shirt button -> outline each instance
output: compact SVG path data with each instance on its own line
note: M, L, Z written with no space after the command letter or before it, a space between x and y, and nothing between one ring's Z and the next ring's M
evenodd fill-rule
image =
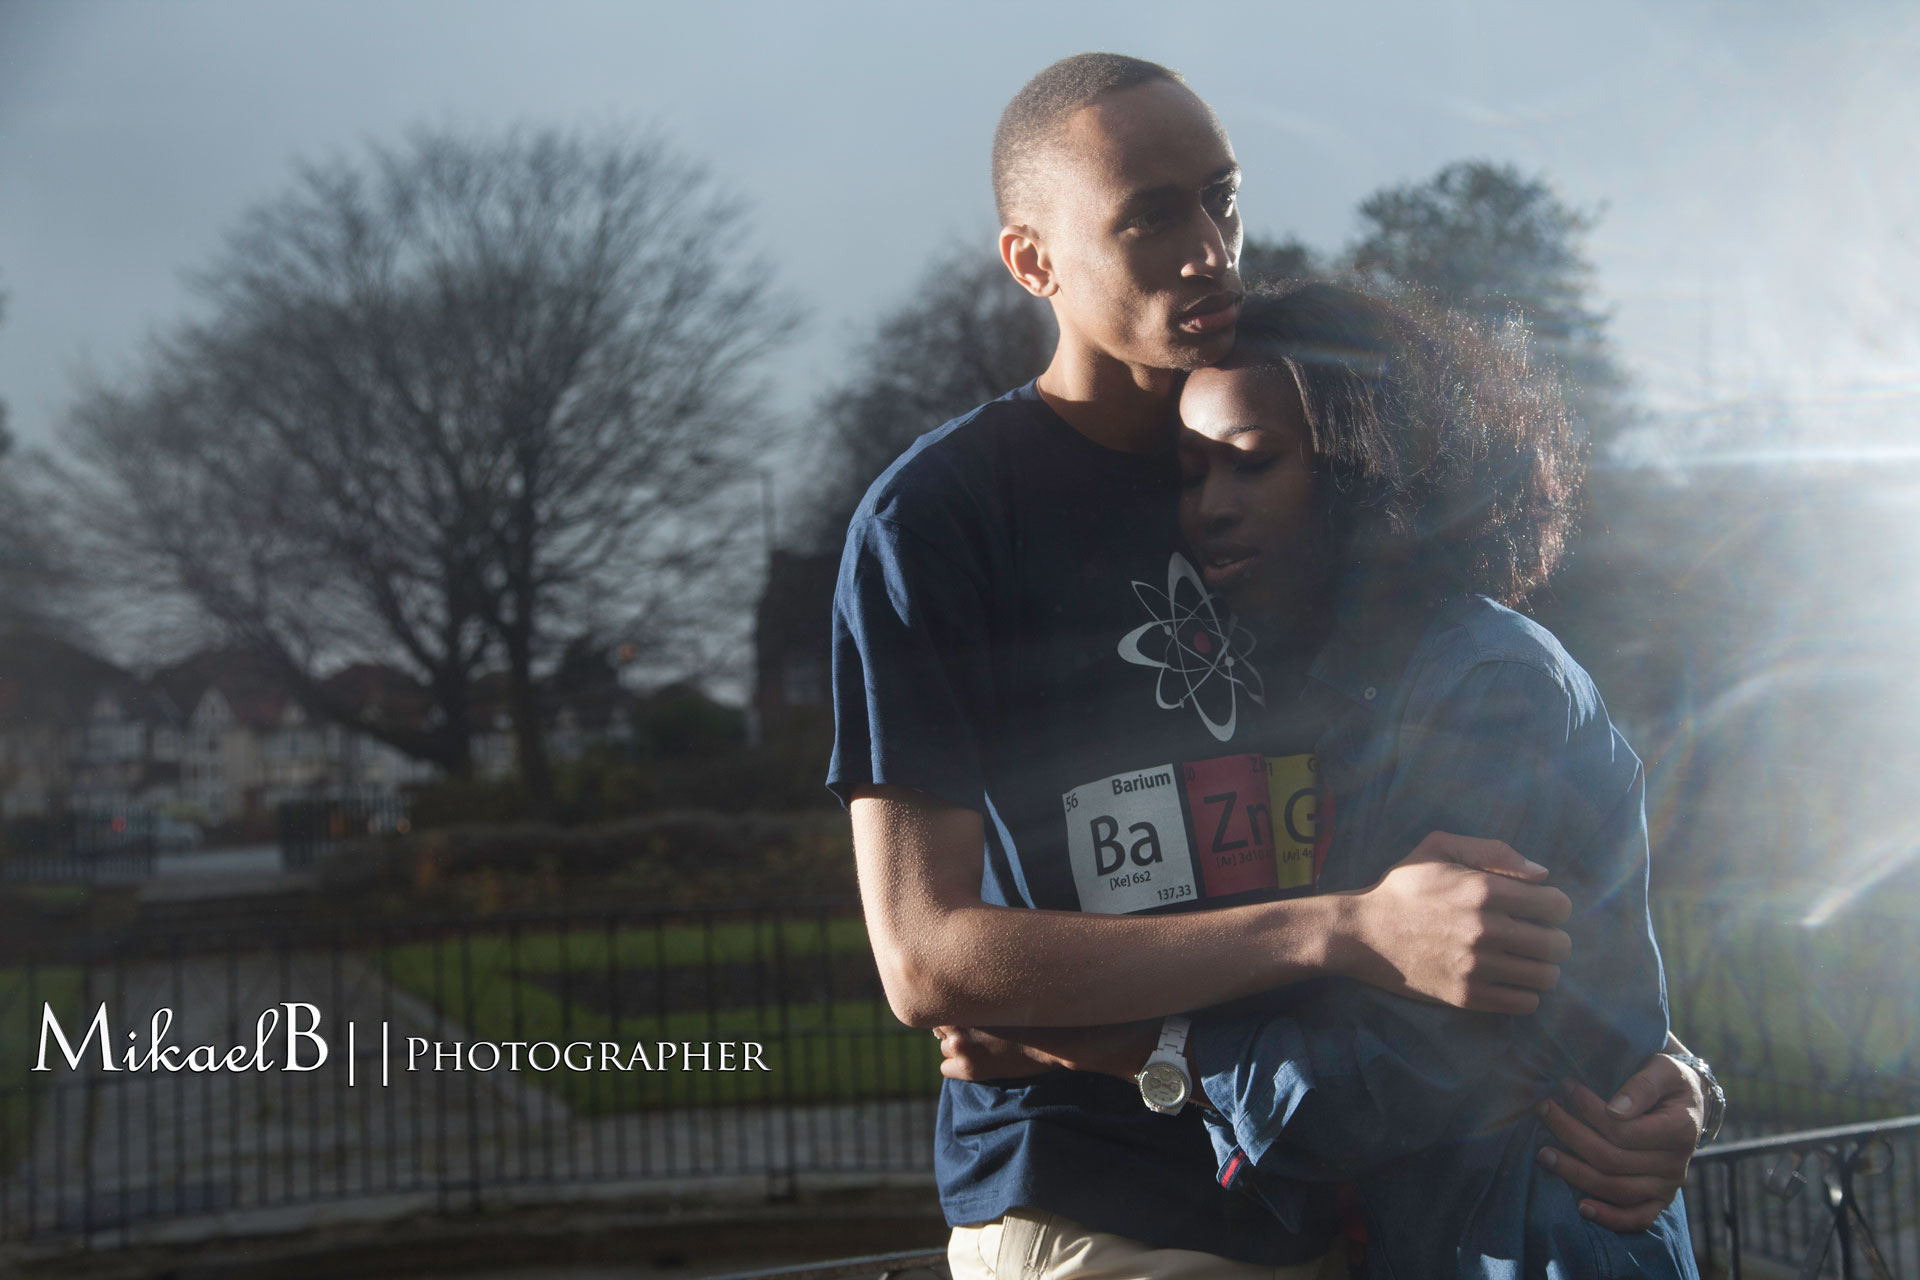
M1368 686L1364 691L1363 698L1368 701L1373 701L1377 695L1377 689L1372 686Z

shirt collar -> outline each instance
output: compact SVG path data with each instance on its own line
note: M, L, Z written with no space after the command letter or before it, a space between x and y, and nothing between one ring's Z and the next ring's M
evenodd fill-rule
M1356 573L1347 573L1336 588L1333 610L1333 623L1327 639L1307 669L1308 682L1326 686L1349 701L1369 707L1397 683L1433 614L1431 608L1405 594L1363 589L1363 578Z

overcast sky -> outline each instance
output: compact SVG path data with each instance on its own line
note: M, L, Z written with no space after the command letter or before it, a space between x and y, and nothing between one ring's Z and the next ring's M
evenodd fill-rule
M1782 396L1822 420L1904 422L1920 403L1920 6L1909 4L1456 3L1184 4L1089 3L949 4L356 2L0 0L0 283L13 297L0 339L0 388L24 437L52 438L79 361L112 373L136 357L141 338L191 305L181 274L206 260L240 210L286 186L292 162L395 138L413 123L492 129L516 122L657 125L751 203L759 245L812 314L804 339L772 369L783 404L797 410L838 372L841 355L873 315L899 299L932 254L953 242L991 243L986 151L998 109L1028 75L1056 57L1087 48L1117 49L1176 65L1223 116L1247 173L1244 206L1249 229L1337 248L1352 235L1355 202L1380 185L1425 177L1451 159L1485 156L1548 175L1573 202L1607 210L1591 244L1619 346L1646 399L1664 407L1753 393Z

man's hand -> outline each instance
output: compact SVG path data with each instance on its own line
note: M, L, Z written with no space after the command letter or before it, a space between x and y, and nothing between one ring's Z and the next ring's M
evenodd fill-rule
M1061 1068L1128 1077L1140 1069L1156 1043L1158 1021L1150 1021L1102 1027L986 1029L947 1026L935 1029L943 1055L941 1074L952 1079L970 1081L1018 1079Z
M1014 1041L976 1028L943 1026L932 1029L939 1041L943 1058L940 1068L942 1076L956 1080L978 1082L1024 1078L1060 1069L1064 1064Z
M1548 870L1523 858L1503 842L1433 832L1372 888L1354 896L1353 955L1344 968L1351 976L1385 990L1466 1009L1509 1014L1529 1014L1539 1007L1539 992L1553 989L1572 946L1567 933L1555 927L1571 917L1571 901L1562 891L1538 883Z
M1701 1134L1707 1104L1701 1082L1694 1071L1662 1053L1652 1056L1608 1103L1578 1081L1563 1082L1560 1098L1542 1105L1544 1124L1565 1149L1541 1148L1540 1162L1587 1196L1579 1205L1582 1216L1619 1232L1647 1229L1684 1184L1690 1160Z

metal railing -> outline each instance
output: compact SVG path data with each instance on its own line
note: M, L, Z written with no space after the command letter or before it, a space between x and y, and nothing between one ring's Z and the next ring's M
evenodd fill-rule
M219 1212L231 1223L253 1210L365 1199L452 1212L550 1198L585 1183L628 1184L638 1193L697 1194L704 1185L788 1199L804 1179L918 1175L930 1169L939 1046L888 1011L858 913L843 904L783 908L520 916L378 928L121 938L0 963L0 1242L62 1236L106 1245L136 1242L153 1222ZM113 1057L84 1039L102 1008ZM78 1063L73 1066L45 1019L48 1008ZM154 1028L171 1053L152 1061Z
M319 856L337 845L409 832L411 805L405 794L366 793L316 797L284 801L276 808L276 827L284 866L291 871L311 867Z
M675 1196L717 1187L778 1201L813 1179L927 1178L931 1170L938 1045L891 1017L856 905L838 902L698 911L613 911L224 932L201 930L0 946L0 1241L136 1242L171 1220L363 1200L371 1217L404 1205L453 1212L555 1197L589 1182ZM1730 1139L1701 1153L1688 1197L1703 1258L1802 1260L1822 1229L1836 1185L1858 1212L1833 1221L1829 1275L1876 1247L1896 1275L1920 1275L1920 1150L1913 1071L1911 930L1857 923L1832 942L1715 913L1710 947L1697 943L1698 915L1661 923L1675 985L1675 1026L1720 1069L1732 1096ZM182 1064L197 1045L220 1071L168 1070L147 1062L156 1011L172 1010L163 1040ZM286 1070L288 1018L327 1043L328 1059L313 1070ZM1798 1144L1806 1154L1781 1189L1816 1188L1782 1200L1754 1165ZM79 1060L74 1067L50 1040L46 1072L36 1072L49 1007ZM1850 977L1832 947L1860 943L1879 965ZM1844 1121L1869 1122L1857 1151L1816 1130ZM80 1044L101 1007L117 1058ZM261 1017L271 1011L273 1063L252 1068ZM228 1052L240 1052L246 1069L224 1069Z
M17 818L0 823L0 880L41 883L86 883L142 880L152 875L160 842L158 817L149 810L136 808L122 811L65 811L48 816Z
M1685 1193L1704 1274L1743 1280L1749 1254L1794 1267L1800 1280L1831 1276L1839 1280L1898 1280L1920 1274L1915 1232L1920 1220L1920 1116L1713 1144L1696 1155ZM947 1274L944 1251L925 1251L847 1258L737 1274L722 1280L840 1280L926 1271L940 1278Z
M1740 1280L1748 1254L1795 1266L1805 1280L1818 1276L1891 1280L1920 1273L1920 1115L1846 1126L1716 1143L1696 1155L1687 1192L1698 1252L1710 1273L1724 1259L1728 1280Z

